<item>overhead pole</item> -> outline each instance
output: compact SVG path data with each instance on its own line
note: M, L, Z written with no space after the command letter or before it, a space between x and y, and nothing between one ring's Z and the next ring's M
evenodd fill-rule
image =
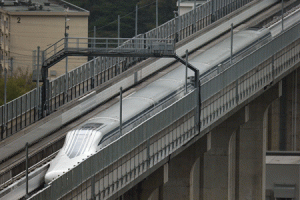
M231 25L231 48L230 46L231 51L229 52L231 52L230 57L230 64L232 64L233 60L233 22Z
M178 12L177 10L179 17L180 15L180 6L181 0L178 0Z
M49 114L49 105L48 107L49 101L49 88L48 71L49 67L48 66L44 66L45 56L45 51L42 51L42 63L43 63L41 68L42 74L43 83L42 92L42 102L41 106L42 108L42 112L41 116L44 117ZM65 47L65 49L67 45L65 44L66 45ZM66 41L64 42L66 43Z
M281 10L282 14L281 12L282 16L282 32L284 29L284 7L283 0L282 0L281 5L282 3L282 12Z
M3 115L4 120L4 124L2 129L3 129L1 137L2 137L1 139L5 138L4 137L3 135L5 130L6 133L7 131L7 117L6 119L7 113L7 70L8 69L4 68L4 117Z
M28 141L25 146L26 156L26 161L25 166L26 164L25 168L26 166L26 193L25 198L29 198L29 195L28 188L29 183L28 180L29 182L28 177Z
M201 96L201 86L199 78L200 77L199 74L200 73L199 70L189 63L187 62L176 54L175 53L174 58L177 60L188 67L188 68L194 72L195 76L195 81L194 79L195 86L198 91L198 97L197 102L199 109L197 109L197 117L195 119L195 123L196 121L199 125L198 127L199 129L199 133L200 131L201 125L200 121L201 117L201 107L202 103Z
M94 55L93 60L93 73L92 84L92 88L96 87L95 86L95 79L96 73L95 74L96 69L95 71L96 67L96 59L95 61L96 57ZM96 49L96 26L94 26L94 31L93 35L94 33L93 37L94 36L93 48Z
M118 15L118 48L120 45L120 15ZM121 72L122 72L119 64L120 62L119 56L118 58L118 66L121 74Z
M65 74L65 93L64 102L66 103L68 100L68 57L66 57L66 61ZM67 11L66 9L65 22L65 48L68 48L68 36L67 29L69 29L69 26L67 26L67 20L68 22L67 15ZM65 50L66 52L66 49Z
M120 40L119 42L120 36L120 15L118 15L118 47L119 45L119 44Z
M294 146L293 150L296 151L297 149L297 139L296 141L297 135L297 99L298 88L297 83L298 85L297 76L297 70L295 70L295 93L294 91L295 95L294 94L295 98L295 101L294 99L295 103L295 107L294 111L295 109L294 115L295 117L294 120L295 118L294 123Z
M185 94L187 94L187 78L188 74L187 76L188 70L188 50L186 50L186 60L185 75Z
M38 46L37 49L37 71L36 69L37 76L36 74L37 78L37 82L36 80L37 84L36 86L37 88L36 96L37 94L36 98L37 104L36 103L37 109L37 119L39 119L39 114L40 110L39 112L40 108L39 110L40 98L39 83L39 74L40 68L39 70L40 56L40 46Z
M136 4L136 10L135 23L135 36L137 36L138 32L138 4Z
M120 128L119 126L120 130L120 135L122 135L122 87L120 87Z
M194 24L193 29L194 27L194 33L196 30L196 0L194 0Z
M156 0L156 29L158 26L158 0Z

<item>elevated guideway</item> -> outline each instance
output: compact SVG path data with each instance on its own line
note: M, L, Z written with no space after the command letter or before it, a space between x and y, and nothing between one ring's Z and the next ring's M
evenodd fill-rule
M41 191L31 197L31 199L40 199L44 198L55 199L59 198L63 199L74 198L84 195L87 199L96 197L100 199L113 199L117 198L135 185L147 177L158 168L163 166L168 169L168 164L172 158L191 145L197 142L201 137L205 137L210 130L229 117L235 112L248 104L253 100L266 92L271 91L273 86L289 73L299 67L300 59L300 39L298 33L300 29L300 22L288 30L280 34L267 44L239 61L228 68L224 70L220 69L220 73L205 82L201 83L201 96L203 101L201 108L201 126L200 133L195 122L197 105L196 98L197 91L193 90L175 103L165 109L110 145L76 166L72 169L53 181Z
M211 40L214 37L221 32L216 31L219 29L212 29L211 32L207 32L207 33L203 35L204 39L197 39L198 44L200 44L197 46L201 46L207 42L207 39ZM164 59L162 60L157 60L154 64L150 65L152 67L149 67L151 71L152 71L154 66L155 69L154 70L157 70L159 67L160 63L170 63L174 61L173 59ZM177 50L177 53L180 53L180 51L183 56L185 52L185 49L190 49L190 47L188 45L193 46L191 47L195 46L195 41L192 42L186 45L188 46L183 46ZM93 98L98 98L97 93L94 93L87 97L86 96L87 101L90 101L92 97ZM230 22L225 22L229 24L225 24L223 28L226 29L225 31L229 29L232 22L228 21ZM262 5L259 5L259 6L255 8L252 9L257 11L258 7L263 8L262 7ZM122 85L122 83L115 87L118 88L119 85ZM84 100L86 99L80 99L80 101ZM212 35L212 33L215 33L215 35ZM199 47L195 47L196 50ZM211 39L209 39L210 37L208 36L211 36ZM239 16L240 18L241 20L241 16ZM266 4L263 5L266 6ZM235 18L236 20L238 19L236 18ZM142 75L142 74L143 73L139 74ZM238 21L233 21L236 22ZM89 104L88 102L87 104Z

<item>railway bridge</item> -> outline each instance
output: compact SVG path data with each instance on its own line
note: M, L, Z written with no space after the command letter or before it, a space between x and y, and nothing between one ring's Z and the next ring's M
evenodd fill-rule
M178 100L168 105L105 148L83 161L47 185L43 185L43 177L49 165L48 160L44 161L41 157L53 157L61 146L66 132L102 110L119 101L118 95L120 87L126 88L124 95L128 95L180 65L171 58L157 58L142 60L135 58L113 59L97 58L78 69L68 74L68 78L62 77L49 83L49 95L46 99L47 109L40 115L42 99L36 104L31 102L32 97L38 96L36 91L20 99L20 104L24 101L27 107L19 113L8 112L10 107L6 108L2 120L5 124L0 146L3 151L2 160L2 179L3 185L0 198L13 197L19 191L17 186L24 185L20 188L23 197L25 177L15 180L13 175L24 166L24 161L12 161L12 157L19 158L25 157L22 148L26 142L32 143L29 161L34 162L29 178L30 199L258 199L291 198L280 196L275 187L270 187L266 179L266 151L298 151L297 121L298 117L298 70L300 57L300 23L294 23L298 13L291 12L284 20L285 28L277 33L281 22L275 22L272 29L273 39L261 47L244 56L237 58L229 65L219 65L204 76L200 76L200 87L192 87ZM171 22L148 34L162 34L162 30L170 30L175 27L174 39L179 39L176 45L176 53L180 56L184 56L187 49L191 52L189 58L198 54L227 35L233 23L233 32L257 25L281 10L281 5L274 0L254 1L244 1L236 0L236 12L228 5L212 1L199 7L199 21L187 20L185 25L184 17L175 19ZM296 183L276 182L281 185L283 193L293 185L293 199L300 199ZM284 7L293 7L296 1L284 1ZM214 12L204 14L203 9L212 7ZM148 79L149 75L156 71L160 71ZM127 69L128 63L137 64ZM11 110L17 109L12 103ZM53 138L50 142L43 138ZM82 72L85 77L79 77ZM83 114L87 117L79 118Z

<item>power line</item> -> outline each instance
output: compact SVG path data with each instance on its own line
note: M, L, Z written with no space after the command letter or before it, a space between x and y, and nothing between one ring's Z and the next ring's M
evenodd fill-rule
M96 31L108 26L112 24L117 22L119 20L115 20L103 26L96 29ZM148 4L141 7L138 7L138 11L139 10L146 7L151 5L155 3L156 3L156 1L152 1L154 2ZM136 12L135 10L131 12L126 14L126 15L120 17L120 19L121 19L127 16ZM95 32L94 31L94 30L92 30L87 33Z
M27 55L14 52L11 51L10 53L20 55L21 56L32 57L32 55Z

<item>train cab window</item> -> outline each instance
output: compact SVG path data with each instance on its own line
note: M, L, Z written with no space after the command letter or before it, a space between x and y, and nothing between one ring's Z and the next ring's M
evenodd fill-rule
M102 125L103 127L103 123L87 123L89 124L85 124L80 128L83 129L89 129L87 130L92 129L97 129L101 127Z

